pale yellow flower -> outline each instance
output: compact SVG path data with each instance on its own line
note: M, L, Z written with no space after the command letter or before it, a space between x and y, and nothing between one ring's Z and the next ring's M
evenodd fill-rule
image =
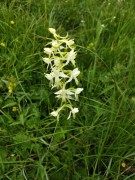
M13 112L16 112L17 111L17 107L15 106L13 106L12 109Z
M6 47L6 45L3 41L2 43L1 41L0 46L5 47Z
M14 25L15 22L12 20L10 22L11 25Z
M11 93L13 92L13 90L12 86L8 86L8 92Z
M126 163L124 162L122 162L121 165L124 169L126 167Z

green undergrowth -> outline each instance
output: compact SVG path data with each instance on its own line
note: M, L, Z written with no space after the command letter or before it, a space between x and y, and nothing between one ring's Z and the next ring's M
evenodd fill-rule
M64 0L40 0L36 1L28 0L0 0L0 88L0 179L5 180L66 180L135 180L135 174L135 79L135 18L135 4L134 0L127 1L125 0ZM44 75L46 68L42 60L44 56L43 49L51 37L48 29L48 28L55 28L60 35L67 35L75 40L77 53L76 63L81 73L79 79L80 83L79 86L84 88L79 100L76 104L79 108L79 112L76 119L67 120L68 113L64 111L60 118L59 122L48 114L56 107L58 103L55 98Z

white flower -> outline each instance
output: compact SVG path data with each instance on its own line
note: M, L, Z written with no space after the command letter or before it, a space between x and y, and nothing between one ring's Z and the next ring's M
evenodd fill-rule
M45 74L45 76L49 81L50 79L51 85L52 83L52 88L61 86L60 80L61 81L60 77L63 78L68 78L68 76L61 71L55 67L53 69L52 67L52 72L49 74Z
M55 29L53 28L49 28L49 31L55 36L53 37L58 37L58 36Z
M58 111L54 111L49 114L53 116L53 117L57 117L57 120L59 120L59 111L57 110Z
M67 46L71 48L71 46L74 44L74 40L70 39L71 40L64 39L63 40L59 40L61 41L59 42L66 43Z
M60 66L61 60L61 58L57 56L54 56L54 64L56 67Z
M44 51L45 53L50 55L53 51L51 48L44 48Z
M50 113L52 116L57 117L58 116L58 112L56 111L54 111Z
M60 45L57 40L53 40L52 42L52 46L55 48L59 48Z
M57 33L55 32L57 31L53 28L49 28L49 31L53 34Z
M61 70L56 68L55 66L53 69L52 67L52 73L54 77L59 76L60 77L67 78L68 76L61 71Z
M75 94L75 99L78 100L78 96L83 90L83 88L78 88L74 90Z
M53 78L52 74L45 74L45 76L48 80L52 81L53 79Z
M73 108L72 111L73 114L77 113L78 112L79 112L78 108Z
M85 22L82 18L81 23L85 23Z
M69 80L65 83L68 83L72 81L73 78L75 81L77 85L78 83L77 77L80 73L80 70L79 72L78 68L76 68L72 71L71 71Z
M55 79L54 86L55 87L59 87L60 85L60 77L63 78L68 78L68 76L58 69L56 68L52 68L52 73L51 73L54 79Z
M75 114L79 112L78 108L73 108L70 112L68 118L66 119L70 119L72 113L74 120L75 118Z
M53 78L54 78L52 74L45 74L45 76L49 81L50 79L50 86L54 85L53 84Z
M58 38L63 38L64 38L64 39L68 37L68 33L65 37L62 37L57 34L55 29L53 28L49 28L49 30L54 36L56 40L58 36Z
M76 52L73 50L71 50L71 51L67 53L66 57L66 61L68 61L64 64L66 65L69 64L70 61L73 65L74 67L75 65Z
M49 59L51 55L55 55L53 54L57 52L57 48L53 47L49 48L44 48L44 53L48 54L49 55Z
M52 116L57 117L57 120L59 120L59 112L66 106L64 105L62 106L55 111L54 111L50 113Z
M48 64L47 68L48 70L48 66L51 65L52 66L51 60L52 61L50 58L43 58L43 61L47 64Z
M73 99L71 96L71 95L75 94L69 90L58 90L60 91L54 93L57 95L56 98L61 98L64 103L66 100Z
M43 58L43 61L48 64L50 64L51 61L50 58Z

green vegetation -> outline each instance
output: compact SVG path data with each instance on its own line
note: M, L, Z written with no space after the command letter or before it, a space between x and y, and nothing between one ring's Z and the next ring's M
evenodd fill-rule
M135 0L128 0L56 0L0 0L0 96L0 179L5 180L93 180L135 180L135 70ZM77 66L81 72L79 77L80 84L78 85L84 89L79 98L77 105L79 112L75 119L66 120L68 115L65 111L60 117L59 123L55 117L50 116L50 112L57 107L57 102L47 80L44 75L46 71L46 67L42 59L45 55L43 49L52 36L49 32L47 28L55 28L60 35L66 35L67 32L70 38L74 39L77 47L77 56L76 60Z

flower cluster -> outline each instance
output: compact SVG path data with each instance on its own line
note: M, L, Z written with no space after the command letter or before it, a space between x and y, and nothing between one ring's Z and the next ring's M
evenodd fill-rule
M67 119L69 119L73 114L73 118L75 118L75 114L80 111L77 109L79 108L73 107L72 100L78 101L78 96L83 90L83 88L75 88L70 86L72 80L73 81L74 81L77 86L78 84L78 80L77 78L80 73L79 69L76 67L75 60L77 54L75 50L74 41L73 39L69 39L68 36L62 37L56 33L56 30L52 28L49 28L49 31L53 34L54 39L52 39L51 43L50 41L44 49L44 53L47 55L43 59L43 60L47 65L47 69L50 68L50 73L45 73L45 77L50 81L50 86L53 88L57 89L58 91L53 94L57 95L55 97L61 100L61 104L59 108L51 113L52 116L57 117L57 119L59 119L60 111L61 111L66 108L70 109L69 110L69 115ZM72 64L72 71L70 68Z
M16 79L14 77L10 77L10 78L8 82L8 91L9 93L13 93L14 88L15 90L16 84Z

